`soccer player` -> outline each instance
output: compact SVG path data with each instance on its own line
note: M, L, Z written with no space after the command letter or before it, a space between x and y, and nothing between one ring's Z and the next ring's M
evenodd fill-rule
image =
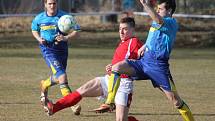
M106 102L101 107L95 110L103 112L108 110L114 101L115 94L117 90L117 85L120 81L120 74L126 74L130 76L135 77L139 79L150 79L154 87L159 88L174 105L178 110L182 116L185 121L194 121L193 115L192 115L191 111L186 103L182 100L178 94L170 72L168 60L169 60L170 54L175 40L177 29L178 31L178 25L176 21L172 16L176 9L176 5L174 0L158 0L157 11L155 12L146 2L146 0L139 0L143 6L145 10L153 20L146 42L141 48L138 52L142 56L140 60L124 60L112 66L112 73L109 79L109 83L108 87L111 87L107 90L110 90Z
M48 115L51 115L67 107L68 107L72 106L76 104L84 97L94 97L101 96L105 98L109 90L107 90L109 84L110 85L108 81L109 75L111 72L112 65L126 59L137 59L138 57L138 50L143 45L141 41L136 37L135 36L135 22L133 18L129 17L125 17L120 20L119 30L120 38L121 39L117 47L113 56L112 63L107 65L106 68L106 75L102 77L97 77L89 81L83 85L75 91L64 97L60 99L54 104L50 101L48 102L46 107L45 110L47 111ZM132 99L133 81L130 77L124 74L121 74L120 77L121 77L121 81L120 86L118 82L117 86L119 86L118 92L116 93L116 97L115 101L116 105L116 120L119 121L127 121L128 119L128 112L130 104ZM134 117L130 117L129 120L134 120ZM114 108L113 106L112 109Z
M41 83L41 103L44 105L47 100L48 90L48 88L54 85L59 84L62 95L64 96L68 95L71 91L70 86L69 88L66 72L67 61L68 55L68 41L72 38L73 38L79 35L78 31L80 31L80 27L78 24L73 27L74 32L73 30L72 32L68 34L64 34L59 31L57 25L57 23L60 17L67 14L69 14L65 12L57 9L57 0L44 0L44 3L45 11L37 15L32 22L32 27L31 25L33 35L39 43L39 46L44 59L46 62L51 71L51 75L46 80L42 80ZM79 114L81 106L77 106L72 108L75 114Z

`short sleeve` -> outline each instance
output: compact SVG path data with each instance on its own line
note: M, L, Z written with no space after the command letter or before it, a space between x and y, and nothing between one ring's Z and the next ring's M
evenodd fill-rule
M80 26L79 24L76 24L71 28L76 31L81 31Z
M32 22L31 26L31 30L34 31L38 31L39 32L40 31L39 28L36 17Z
M162 31L166 32L165 31L169 33L173 30L177 31L178 30L178 26L176 20L173 18L167 17L169 18L164 18L163 20L164 22L160 29L158 30Z

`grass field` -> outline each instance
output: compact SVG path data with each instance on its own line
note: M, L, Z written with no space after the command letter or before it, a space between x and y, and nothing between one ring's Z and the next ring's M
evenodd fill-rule
M101 104L94 98L89 98L83 99L80 103L82 106L82 112L80 116L73 115L71 109L66 109L58 113L51 117L46 116L40 104L39 99L40 94L39 87L39 81L47 77L49 71L40 55L39 49L36 48L32 49L9 49L1 48L0 51L0 121L115 121L115 113L96 114L88 111L99 106ZM175 49L172 54L172 58L170 61L172 74L174 78L178 91L181 96L189 105L197 121L214 121L215 119L215 72L215 49ZM150 81L136 81L135 84L134 96L130 111L130 115L134 116L141 121L182 121L182 120L179 114L175 109L162 94L161 92L153 88ZM100 76L104 74L104 66L109 63L110 63L113 51L112 49L92 49L76 48L70 50L68 65L68 74L69 82L72 88L75 89L90 79L96 76ZM57 86L51 88L50 92L50 96L54 101L61 97L59 87Z

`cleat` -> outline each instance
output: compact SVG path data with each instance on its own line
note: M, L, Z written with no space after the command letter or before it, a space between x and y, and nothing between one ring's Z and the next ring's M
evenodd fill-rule
M81 106L79 105L74 105L76 106L71 106L71 108L74 114L76 115L80 115L81 110Z
M53 105L52 101L50 101L48 100L46 104L45 106L44 104L44 109L47 115L50 116L54 114L53 111Z
M42 106L45 106L48 101L47 95L46 97L45 94L42 92L41 91L40 101Z
M99 113L112 112L114 109L115 111L115 104L113 103L111 104L103 104L98 108L93 110L94 112Z

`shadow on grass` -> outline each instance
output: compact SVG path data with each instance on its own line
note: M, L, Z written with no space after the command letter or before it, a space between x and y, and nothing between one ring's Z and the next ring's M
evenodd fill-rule
M129 113L129 115L181 115L178 113ZM195 113L192 115L197 116L215 116L215 113L211 114L199 114Z
M30 104L34 104L36 103L23 102L0 102L0 105L23 105Z
M15 58L19 57L22 58L42 58L42 55L41 54L25 53L0 53L0 58L6 57ZM90 55L86 53L87 54L76 54L72 53L74 54L69 54L69 58L72 59L78 59L76 58L81 59L108 59L112 58L112 55L95 55L97 54L93 55Z
M90 112L90 114L84 114L82 113L81 117L105 117L103 116L108 117L110 116L110 113L97 113L93 112L89 111L81 111L84 112L88 112L89 113ZM111 112L111 114L114 113L115 115L115 112ZM91 113L92 113L92 114L91 115Z

